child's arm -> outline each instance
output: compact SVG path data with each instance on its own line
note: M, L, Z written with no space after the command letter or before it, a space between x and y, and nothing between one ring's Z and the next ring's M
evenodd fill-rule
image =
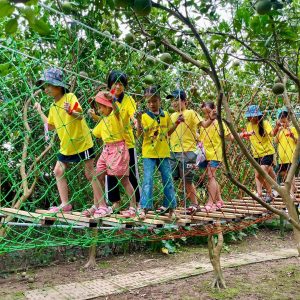
M96 114L94 109L89 109L88 111L88 115L91 117L94 122L99 122L101 119L101 117Z
M176 129L181 122L184 122L184 119L182 114L180 114L178 118L175 122L173 126L168 132L168 136L170 136Z
M282 124L281 124L280 120L277 120L276 124L272 132L271 133L272 136L276 136L278 133L282 128Z
M142 113L143 112L139 111L135 113L137 128L137 137L140 137L143 133L143 127L141 121Z
M69 102L65 102L64 104L64 108L67 113L72 116L76 118L77 119L82 120L83 118L82 109L78 107L78 108L73 109L71 108L71 104ZM75 103L74 107L76 105Z
M56 127L50 124L48 124L48 120L47 116L43 113L42 109L42 105L41 107L40 103L36 102L34 105L34 107L37 111L41 118L44 124L47 124L48 128L48 130L54 130L55 128Z

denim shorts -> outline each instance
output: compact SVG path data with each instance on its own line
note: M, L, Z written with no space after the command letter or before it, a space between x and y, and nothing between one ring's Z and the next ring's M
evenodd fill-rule
M189 152L172 152L171 155L170 162L172 170L173 179L176 180L183 177L183 173L185 174L185 178L187 182L191 182L193 181L194 173L194 166L196 162L197 155L192 151L187 151ZM183 171L183 167L184 165L184 169Z
M198 167L201 168L206 169L209 165L212 168L217 168L219 167L221 163L220 161L212 160L209 161L207 160L204 161L198 164Z
M272 166L274 162L274 155L267 155L262 157L256 158L254 158L259 165L263 165Z

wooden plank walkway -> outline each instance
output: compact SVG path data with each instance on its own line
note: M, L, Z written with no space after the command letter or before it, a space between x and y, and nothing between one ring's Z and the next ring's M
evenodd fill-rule
M179 218L176 222L172 220L166 215L159 215L154 211L149 211L146 216L146 220L140 220L136 217L132 219L127 219L119 214L113 214L109 217L102 218L84 217L81 212L63 213L50 213L47 210L39 209L34 212L29 212L22 210L10 208L0 207L0 222L5 223L5 216L11 216L20 221L25 221L33 223L37 223L44 226L48 226L62 224L73 226L74 225L84 227L95 228L100 227L103 229L107 228L109 229L113 228L120 229L145 228L150 229L168 227L172 226L176 228L188 226L203 226L214 223L220 220L222 223L237 222L249 217L254 218L258 218L271 213L250 197L246 196L241 199L232 199L226 202L222 208L214 212L203 212L199 211L192 215L187 213L184 208L180 207L175 210ZM285 209L285 205L280 197L276 197L271 205L278 209ZM296 178L296 185L298 190L296 194L295 204L300 204L300 178Z

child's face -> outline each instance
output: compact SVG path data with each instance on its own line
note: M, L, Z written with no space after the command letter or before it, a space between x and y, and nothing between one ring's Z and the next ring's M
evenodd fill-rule
M112 108L99 103L95 104L97 105L97 111L102 114L102 115L107 116L112 112Z
M279 120L281 124L285 127L287 127L289 125L289 121L287 117L281 117Z
M153 113L159 112L160 106L160 98L158 96L154 95L148 95L150 96L145 96L145 100L147 104L148 109L153 112L155 112Z
M177 99L173 99L172 103L171 104L174 110L178 112L181 110L184 110L186 107L186 103L185 101L181 101Z
M61 96L63 94L62 87L54 86L50 84L46 84L44 85L45 93L48 95L55 98Z
M112 85L112 89L116 90L115 91L115 93L116 97L120 96L124 91L124 87L122 83L121 82L117 82Z

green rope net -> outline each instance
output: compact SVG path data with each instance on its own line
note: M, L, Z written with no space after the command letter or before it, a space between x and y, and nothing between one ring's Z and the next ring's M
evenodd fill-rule
M77 97L88 125L92 129L97 125L87 113L97 92L105 87L107 75L112 70L121 70L129 76L129 84L126 93L132 96L137 104L138 110L144 110L143 89L150 84L149 75L153 76L160 89L163 110L173 113L171 103L165 96L176 88L188 90L189 108L199 112L202 101L211 97L213 84L208 78L197 71L187 71L182 64L168 65L155 58L157 49L146 53L116 39L108 33L102 33L76 22L67 20L51 12L51 19L54 25L53 36L45 38L33 34L26 39L16 39L8 38L0 44L0 67L1 115L0 124L1 130L0 143L1 151L0 162L1 166L0 177L0 208L14 208L32 215L14 217L6 212L1 212L4 216L0 225L0 254L27 249L60 246L76 246L87 247L93 244L121 243L129 240L148 241L193 235L206 235L218 232L212 225L202 229L184 228L178 229L173 222L162 228L151 229L142 225L126 230L120 224L100 226L97 236L91 228L83 226L80 222L81 212L93 204L93 195L91 185L85 177L83 163L70 164L66 172L69 190L69 200L77 214L78 219L64 221L63 216L51 225L42 223L41 218L50 214L33 215L37 209L47 209L53 205L59 205L60 201L53 172L59 150L59 141L56 132L49 132L49 139L45 139L45 133L42 121L34 108L34 102L39 101L45 109L46 116L53 100L44 93L35 94L38 89L35 83L47 68L56 67L63 70L71 90ZM230 97L229 102L237 130L241 131L247 121L242 117L248 105L257 103L265 113L275 126L277 109L283 105L282 99L273 95L270 91L240 84L236 82L225 82ZM255 189L253 169L240 151L236 143L228 143L226 150L233 175L251 189ZM243 195L223 174L222 165L217 173L217 179L220 185L223 199L228 202ZM160 206L163 199L163 186L158 168L154 172L154 184L153 197L155 207ZM202 207L207 200L208 191L200 179L203 172L195 170L194 182L197 189L197 197ZM190 205L183 182L174 182L178 206L185 207ZM139 175L138 189L142 188L143 176L143 164L141 152L142 139L136 138L137 163ZM121 208L128 208L130 200L121 188ZM94 140L96 156L95 163L104 147L102 142ZM230 225L224 231L237 230L237 227ZM291 101L296 101L295 95L291 94ZM243 225L249 227L250 222Z

